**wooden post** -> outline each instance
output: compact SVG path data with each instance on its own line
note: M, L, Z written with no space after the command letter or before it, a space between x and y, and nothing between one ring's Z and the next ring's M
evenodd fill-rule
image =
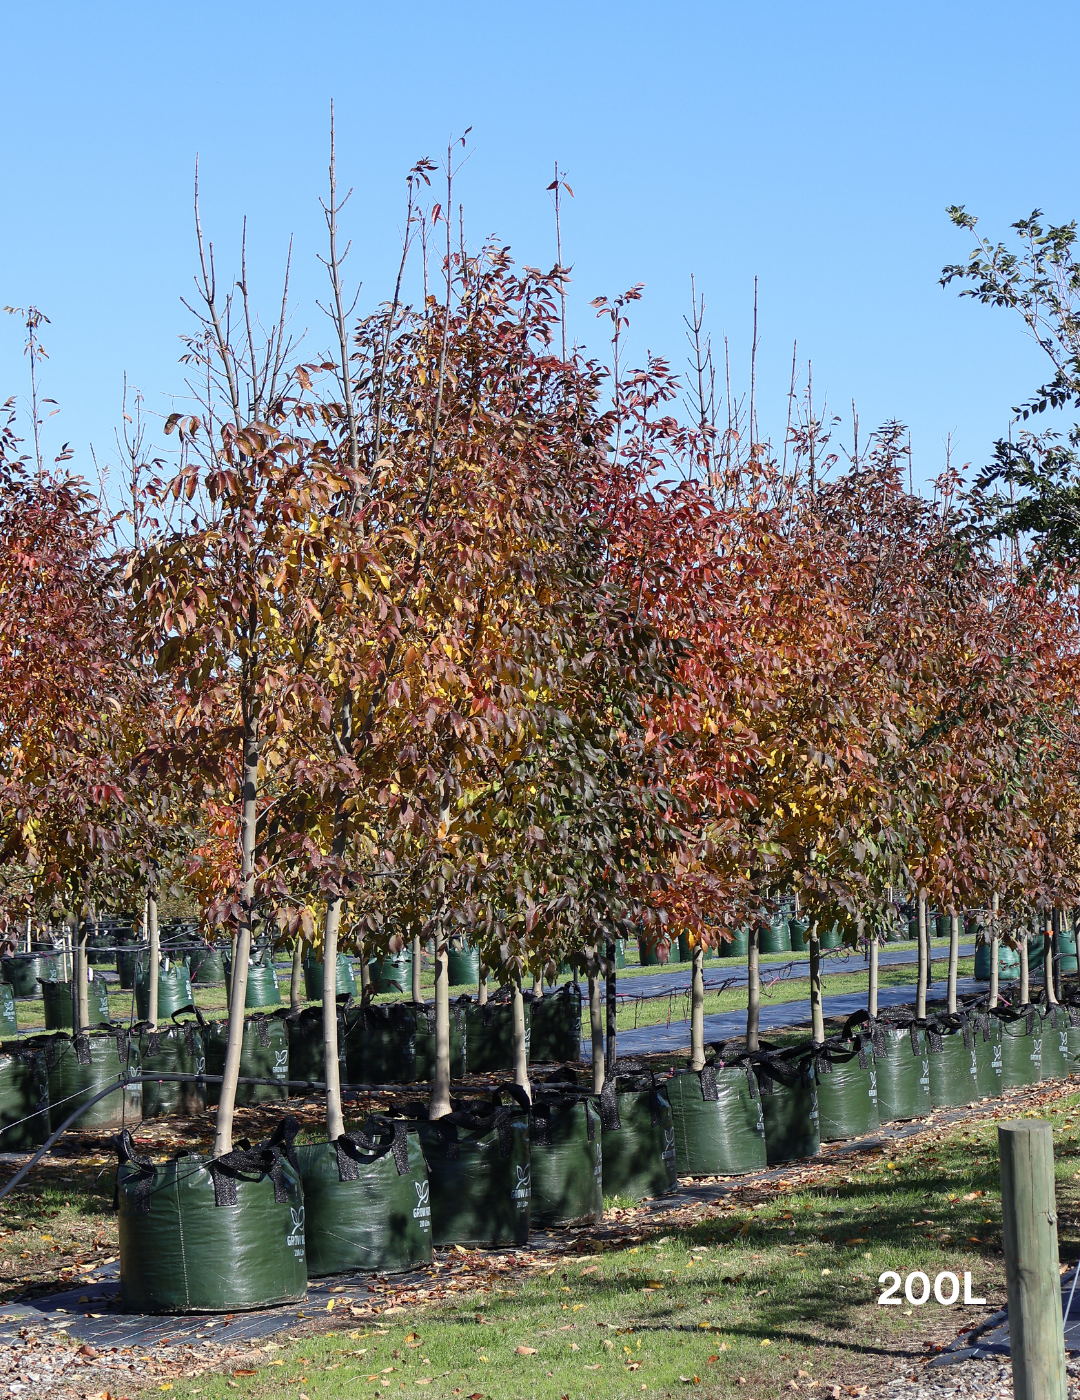
M1059 1268L1052 1129L1046 1121L1029 1120L1004 1123L998 1128L1002 1200L1003 1235L1009 1314L1010 1345L1015 1400L1066 1400L1066 1378Z

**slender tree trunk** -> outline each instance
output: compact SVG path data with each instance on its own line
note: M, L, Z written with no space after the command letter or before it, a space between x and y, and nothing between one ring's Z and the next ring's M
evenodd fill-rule
M246 995L254 913L255 879L254 853L255 849L260 738L258 709L252 709L246 718L243 751L244 766L241 821L241 846L242 912L235 938L227 1047L218 1107L213 1156L218 1157L231 1152L236 1092L245 1026Z
M925 893L919 890L917 898L917 965L916 1018L925 1019L928 981L929 955L929 942L927 922L927 906Z
M703 1069L705 1064L704 1041L704 1030L703 947L697 941L692 952L691 993L691 1048L690 1069L696 1071Z
M452 1111L450 1100L450 1055L448 957L447 943L441 932L436 934L435 949L435 1029L436 1051L435 1073L429 1109L429 1119L434 1120L445 1116Z
M539 976L534 976L532 980L532 990L534 997L542 997L544 994L544 985L543 970Z
M156 886L150 886L147 893L147 916L149 944L149 972L147 1021L152 1030L157 1028L159 1013L159 986L161 957L156 890Z
M528 1054L525 1017L525 1004L520 984L519 980L513 984L512 998L514 1079L515 1084L524 1090L531 1100L531 1087L528 1071Z
M1029 969L1029 955L1028 940L1026 936L1021 942L1019 948L1020 972L1020 987L1019 994L1021 1006L1028 1005L1030 998Z
M362 994L368 990L370 986L370 972L369 963L362 935L358 935L358 948L361 971L361 990Z
M996 891L992 896L991 904L990 951L990 979L988 1005L992 1009L998 1005L999 993L999 969L1000 939L998 927L999 897Z
M748 936L748 989L746 1035L746 1046L748 1051L757 1051L759 1047L760 989L759 942L759 922L755 919L751 921Z
M412 970L411 989L413 1005L420 1005L424 1002L421 977L422 967L421 940L419 934L414 934L411 942L412 958Z
M230 970L228 980L228 991L227 1000L230 1007L231 1007L235 985L236 963L237 958L238 936L237 930L233 929L230 941Z
M481 963L479 967L478 987L477 996L477 1004L481 1006L486 1005L488 1001L488 969L485 963Z
M950 910L950 929L948 975L947 1008L951 1014L957 1010L957 979L959 936L959 916L955 910Z
M303 984L303 957L304 939L298 934L295 940L293 949L290 982L290 1011L295 1012L301 1009L303 998L302 992Z
M616 945L615 940L607 940L606 945L606 1030L605 1069L606 1077L614 1080L616 1076L617 1046L617 978Z
M870 935L869 946L868 1013L876 1019L878 1012L879 956L879 944L876 936Z
M824 1026L821 975L821 956L819 926L818 921L814 919L809 931L809 983L812 1030L812 1040L820 1044L824 1039Z
M1057 983L1059 965L1057 955L1059 947L1060 912L1054 909L1047 922L1044 957L1044 979L1048 1004L1057 1004L1059 999Z
M605 1075L604 1056L604 1036L602 1010L600 991L599 960L597 946L586 948L590 1026L592 1057L593 1092L599 1094L603 1088Z
M339 894L328 901L323 944L323 967L322 1010L326 1109L327 1139L331 1142L336 1141L344 1131L340 1083L340 1066L338 1056L337 977L338 937L344 901ZM344 848L344 834L340 842L342 850L336 853L341 856Z
M77 970L75 990L77 1017L77 1030L88 1031L90 1023L89 1013L87 944L88 928L85 919L77 927L77 952L75 961Z

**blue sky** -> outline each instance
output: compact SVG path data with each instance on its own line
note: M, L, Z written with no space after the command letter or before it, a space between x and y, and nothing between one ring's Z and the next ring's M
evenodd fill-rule
M294 324L315 348L326 336L313 300L322 293L320 197L325 181L329 100L337 102L340 179L356 188L345 219L363 306L376 305L392 286L406 169L471 124L471 156L459 183L471 240L496 232L523 262L549 267L554 260L553 220L545 188L557 158L576 192L564 215L564 258L573 265L571 332L599 351L604 338L588 299L646 283L631 329L631 355L651 351L681 362L691 272L706 296L713 335L729 335L735 378L747 380L754 275L759 278L759 419L782 427L793 341L814 366L815 397L848 414L854 397L863 429L891 415L910 423L917 478L937 474L951 432L955 462L983 463L1013 404L1042 376L1038 354L1004 313L980 309L937 286L941 265L965 254L970 240L948 224L945 205L964 202L994 234L1037 205L1062 222L1080 213L1074 100L1053 56L1077 51L1080 11L1064 4L849 4L609 3L487 4L243 3L93 6L44 3L3 7L3 216L0 220L0 304L37 305L49 315L44 391L61 402L47 443L70 439L85 470L90 443L108 461L125 370L154 414L165 415L182 386L178 337L188 323L181 304L195 266L190 194L196 154L201 160L204 218L224 266L235 266L242 217L248 215L250 278L258 301L270 308L290 234L294 235ZM0 317L0 398L26 390L19 325Z

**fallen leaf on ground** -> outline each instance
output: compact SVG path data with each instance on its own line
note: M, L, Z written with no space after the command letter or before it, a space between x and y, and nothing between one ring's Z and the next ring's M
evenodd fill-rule
M536 1348L523 1345L518 1345L515 1349L515 1354L524 1356L535 1355L537 1354L538 1349Z

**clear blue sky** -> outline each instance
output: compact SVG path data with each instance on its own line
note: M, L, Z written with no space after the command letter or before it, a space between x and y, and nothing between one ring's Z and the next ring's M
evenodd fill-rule
M754 276L760 278L760 420L782 425L792 346L813 359L815 392L845 411L854 397L864 428L891 415L911 424L917 477L935 475L951 431L955 461L982 463L1014 404L1042 373L1037 353L1005 314L976 307L937 286L941 265L966 253L969 240L947 222L946 204L964 202L994 232L1038 205L1057 221L1080 215L1074 87L1056 56L1076 53L1080 13L1075 5L684 3L413 4L309 3L44 4L3 7L3 216L0 220L0 304L37 304L49 315L44 391L61 402L49 445L68 437L85 469L88 444L110 457L124 371L159 414L182 387L178 336L188 323L180 302L195 266L190 194L196 153L201 159L205 220L223 264L234 267L242 216L247 213L254 293L269 307L289 235L294 234L294 325L325 337L312 301L322 290L320 193L324 190L329 99L337 102L341 180L356 187L346 220L365 307L387 296L400 231L405 170L470 124L472 156L459 185L471 239L496 232L523 262L550 267L555 255L547 182L558 158L576 194L565 211L564 258L573 265L572 332L599 350L603 334L587 301L642 281L648 290L633 319L631 346L681 360L691 271L707 297L713 333L729 335L738 379L746 380ZM0 317L0 398L26 388L18 324Z

